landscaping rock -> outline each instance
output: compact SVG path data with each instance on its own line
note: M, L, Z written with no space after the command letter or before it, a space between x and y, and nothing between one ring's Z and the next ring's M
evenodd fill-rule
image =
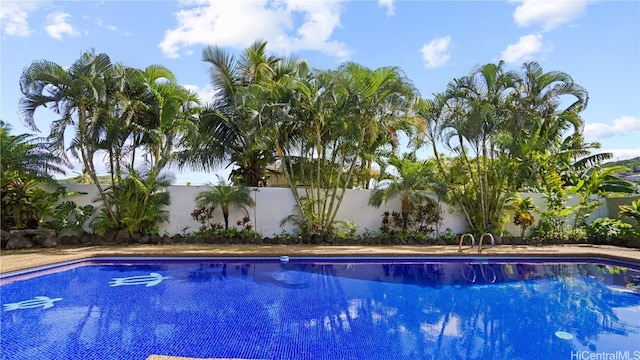
M172 244L172 238L168 235L163 235L161 238L160 243L165 244Z
M58 236L59 242L60 244L65 245L77 245L81 244L80 239L80 237L75 235L65 235L61 236Z
M117 235L118 231L116 230L108 230L102 237L102 242L106 244L108 244L113 243L116 235Z
M154 244L158 244L162 242L162 239L159 234L154 234L149 237L149 243Z
M9 232L4 230L0 230L0 243L1 243L0 247L2 248L6 248L7 242L9 241L10 237L11 236Z
M100 236L95 234L91 234L88 236L89 244L94 245L102 245L108 242L105 241L105 236ZM110 242L108 243L111 243L113 239L113 237L110 237Z
M184 244L185 242L185 238L180 234L176 234L172 236L170 241L174 244Z
M636 248L640 249L640 239L630 239L626 241L625 246L631 248Z
M117 244L128 244L131 238L131 234L126 230L123 229L118 231L117 232L113 238L113 242Z
M6 249L13 249L30 248L35 246L48 247L56 247L58 243L57 241L55 232L47 229L27 229L23 230L11 230L9 238L6 245Z

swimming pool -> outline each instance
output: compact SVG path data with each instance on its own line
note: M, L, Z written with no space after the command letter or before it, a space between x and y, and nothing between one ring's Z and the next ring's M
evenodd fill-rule
M606 260L569 259L363 258L201 259L95 258L27 272L13 273L0 277L2 310L0 350L1 359L144 359L153 354L205 358L288 359L586 359L592 355L618 354L618 359L640 359L640 266Z

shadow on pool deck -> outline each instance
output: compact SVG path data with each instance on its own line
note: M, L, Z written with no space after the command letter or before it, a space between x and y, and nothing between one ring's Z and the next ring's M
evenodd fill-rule
M333 256L352 257L425 257L466 256L484 257L499 256L543 257L547 256L562 257L588 257L616 259L640 264L640 249L625 248L607 245L573 245L523 246L500 245L493 247L483 247L482 253L477 253L477 248L463 247L463 252L459 254L457 246L321 246L296 245L199 245L139 245L115 246L62 247L43 249L3 250L0 254L0 273L8 272L85 258L96 257L134 256L139 257L151 256L156 257L278 257L284 255L295 257Z

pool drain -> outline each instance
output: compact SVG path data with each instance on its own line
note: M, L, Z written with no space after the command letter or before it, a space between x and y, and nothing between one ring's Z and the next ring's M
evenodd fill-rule
M563 331L558 331L554 334L559 338L565 340L569 340L573 339L573 335L570 334L570 333Z

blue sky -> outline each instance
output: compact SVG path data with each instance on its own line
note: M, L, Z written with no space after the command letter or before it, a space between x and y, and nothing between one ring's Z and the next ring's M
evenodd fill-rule
M243 49L259 38L267 39L269 52L306 59L315 68L334 68L344 61L354 61L369 67L400 66L426 99L436 92L444 91L449 81L468 74L475 65L506 60L508 69L519 70L525 61L538 61L545 71L565 71L589 92L590 102L582 116L586 123L584 131L586 140L601 142L603 151L612 152L616 160L640 156L640 1L528 0L506 1L405 1L388 0L370 1L246 0L124 1L0 1L1 41L0 45L1 119L13 125L13 134L29 132L21 123L17 110L20 93L18 82L22 70L35 60L46 59L68 67L87 50L107 53L113 61L140 68L153 64L163 64L175 73L180 83L198 91L203 101L211 101L213 93L209 83L206 64L201 59L202 49L209 44L222 46L234 51ZM178 183L204 183L216 180L213 174L178 173ZM36 121L45 136L54 115L44 108L36 113Z

